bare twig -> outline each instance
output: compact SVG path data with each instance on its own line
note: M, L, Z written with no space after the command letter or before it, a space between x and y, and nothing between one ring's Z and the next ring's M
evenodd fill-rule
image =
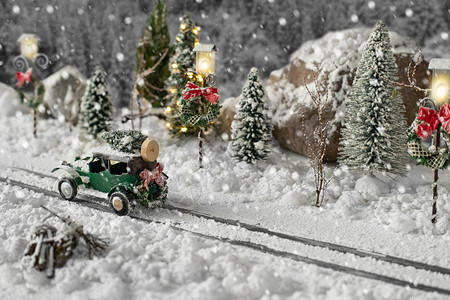
M420 49L415 63L413 68L412 69L412 74L411 71L412 63L410 62L408 66L407 73L407 77L409 84L403 83L396 81L394 81L381 75L376 69L376 71L382 80L386 81L395 85L402 87L414 89L414 90L422 92L426 95L431 91L431 89L427 89L421 88L416 85L416 78L415 78L418 65L422 56Z
M319 207L323 204L325 191L332 178L326 178L323 162L327 146L328 138L328 130L330 125L329 121L325 121L325 108L328 101L328 88L326 84L320 84L315 76L313 80L314 81L315 93L312 92L304 82L305 88L310 96L317 111L318 125L315 129L313 134L312 141L306 133L305 118L304 107L302 107L301 114L301 123L303 136L305 137L305 142L307 146L307 151L310 163L314 173L316 197L315 205ZM324 90L325 94L325 100L319 92Z

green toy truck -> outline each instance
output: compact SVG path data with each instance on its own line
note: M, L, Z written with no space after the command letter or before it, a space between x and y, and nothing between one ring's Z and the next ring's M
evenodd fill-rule
M71 164L64 161L60 167L54 169L52 172L59 170L63 171L64 175L59 179L57 187L59 193L62 198L69 201L74 199L78 192L78 187L82 186L102 192L107 193L107 198L111 209L118 215L128 215L130 211L138 202L142 205L152 207L159 207L163 205L167 197L168 189L166 180L169 178L163 171L163 166L154 159L154 161L144 160L141 156L111 151L93 152L92 157L77 159Z

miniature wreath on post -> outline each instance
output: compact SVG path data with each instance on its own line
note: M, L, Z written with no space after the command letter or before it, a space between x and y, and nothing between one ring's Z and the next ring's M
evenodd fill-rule
M183 96L180 105L180 118L184 123L201 127L204 127L215 120L220 113L221 106L216 102L219 96L217 94L217 88L213 87L209 87L203 88L198 86L191 82L188 82L182 94Z
M447 103L440 108L438 112L434 107L432 108L425 107L421 105L415 120L408 129L407 134L407 140L408 152L418 163L434 169L444 169L450 164L450 155L448 150L450 137L450 105ZM435 145L431 144L428 148L423 144L431 135L431 138L438 127L439 127L447 147L439 149L441 145ZM424 98L421 103L428 101L432 103L429 98ZM439 122L443 126L438 126Z

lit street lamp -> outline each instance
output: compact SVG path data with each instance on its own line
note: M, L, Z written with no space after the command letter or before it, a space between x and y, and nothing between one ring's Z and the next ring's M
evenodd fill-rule
M432 59L429 64L429 68L432 72L432 76L431 97L437 106L441 106L441 105L446 103L449 99L450 79L450 59Z
M216 46L213 44L200 44L200 43L195 46L193 50L196 54L196 71L198 75L198 80L204 87L205 85L210 86L215 86L217 82L216 77L214 74L215 68L215 54L217 50Z
M20 45L21 54L14 58L13 62L14 68L18 71L24 72L30 68L30 62L36 66L43 70L47 68L50 62L47 55L42 53L38 53L39 48L38 47L39 39L37 35L31 34L22 34L17 41Z

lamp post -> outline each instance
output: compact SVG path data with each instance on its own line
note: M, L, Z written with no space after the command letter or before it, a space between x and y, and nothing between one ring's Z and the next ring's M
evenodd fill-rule
M30 34L22 34L17 41L20 45L21 54L14 58L13 62L14 68L18 71L24 72L34 65L43 70L47 68L50 63L48 56L42 53L38 53L39 47L38 48L39 40L38 35Z
M216 45L211 44L197 44L193 50L196 55L196 72L190 71L186 73L189 82L187 83L180 102L180 117L184 124L198 126L200 129L198 134L199 156L199 167L202 168L202 153L204 137L204 128L215 120L218 116L220 112L219 97L217 89L215 86L217 82L216 76L214 74Z
M215 65L215 52L218 50L214 44L202 44L198 43L193 50L196 55L196 70L198 77L199 84L203 87L208 86L215 86L217 82L216 76L214 75ZM204 127L201 127L198 135L199 149L199 167L202 168L203 167L202 160L202 152L204 137Z
M216 85L217 81L216 77L214 73L215 69L215 54L217 50L216 46L213 44L198 44L194 47L193 51L196 55L196 72L198 76L198 80L202 87L209 86L211 87Z
M429 64L429 69L432 73L431 98L435 105L437 111L440 111L441 106L447 103L449 99L450 79L450 59L432 59ZM437 187L437 182L439 178L438 173L438 167L433 170L434 179L433 188L432 215L432 223L436 223L437 203L438 194ZM434 140L436 149L436 151L440 151L441 137L441 122L439 122Z
M35 66L40 69L43 70L47 68L50 62L47 55L38 52L39 48L38 49L39 38L33 34L23 34L19 37L18 42L20 45L21 54L13 59L13 65L16 70L17 87L18 89L21 101L27 104L33 112L33 133L34 137L37 137L37 108L43 101L45 90L43 83L39 79L32 75L33 67ZM34 88L33 97L25 94L22 89L25 82L32 83Z

